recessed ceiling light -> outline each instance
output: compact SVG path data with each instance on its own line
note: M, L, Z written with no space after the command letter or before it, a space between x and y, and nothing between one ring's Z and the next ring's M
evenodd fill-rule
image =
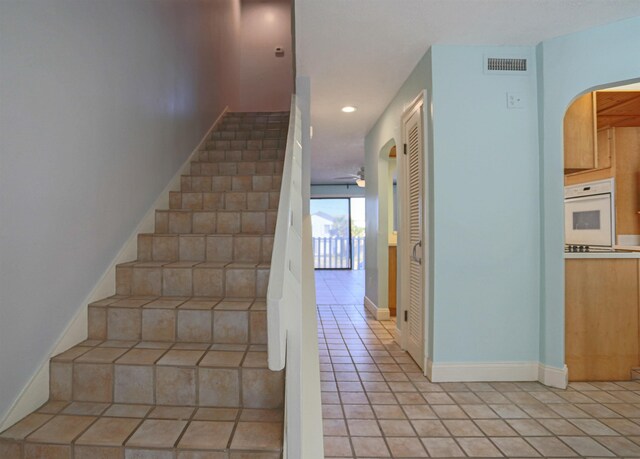
M357 109L356 107L352 106L346 106L341 109L343 113L351 113L356 111Z

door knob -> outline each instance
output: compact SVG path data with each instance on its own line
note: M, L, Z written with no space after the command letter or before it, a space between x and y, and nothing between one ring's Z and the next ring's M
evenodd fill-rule
M418 241L413 247L412 251L411 260L418 263L419 264L421 264L422 259L417 257L417 248L420 247L420 249L422 245L421 241Z

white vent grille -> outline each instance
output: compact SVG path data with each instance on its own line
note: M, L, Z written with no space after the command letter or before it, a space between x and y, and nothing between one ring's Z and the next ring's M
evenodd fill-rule
M492 72L527 72L527 59L521 58L504 58L488 57L486 61L487 63L486 70Z

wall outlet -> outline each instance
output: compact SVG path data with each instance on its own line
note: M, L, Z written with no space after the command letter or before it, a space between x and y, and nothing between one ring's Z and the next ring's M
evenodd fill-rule
M523 93L515 92L507 92L507 109L520 109L525 108L525 98Z

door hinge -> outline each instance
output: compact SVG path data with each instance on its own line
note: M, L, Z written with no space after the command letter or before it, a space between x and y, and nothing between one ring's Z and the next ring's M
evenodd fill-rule
M407 322L408 320L408 310L405 310L404 313L404 321Z
M403 152L405 156L407 153L407 145L406 142L403 146Z

